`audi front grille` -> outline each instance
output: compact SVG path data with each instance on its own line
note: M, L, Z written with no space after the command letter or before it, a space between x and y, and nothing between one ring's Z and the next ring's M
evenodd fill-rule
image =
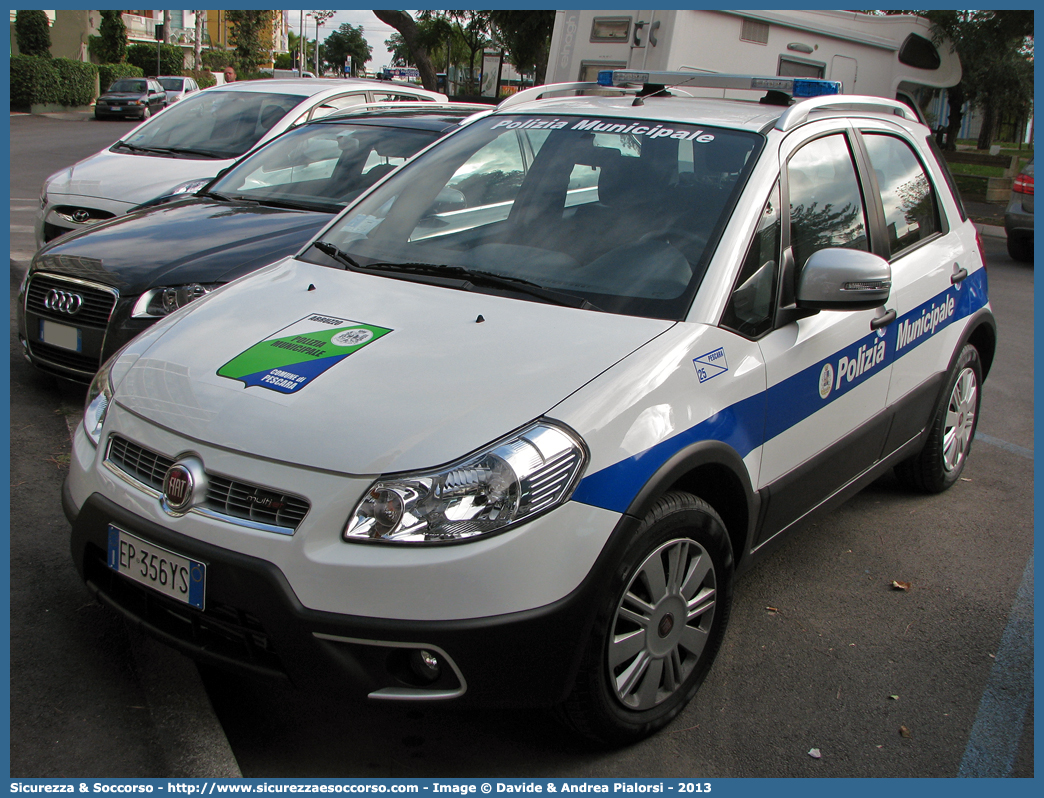
M26 310L45 318L86 328L105 330L118 297L118 292L114 289L90 284L83 281L73 280L40 273L31 276L26 295ZM54 302L56 295L60 301Z

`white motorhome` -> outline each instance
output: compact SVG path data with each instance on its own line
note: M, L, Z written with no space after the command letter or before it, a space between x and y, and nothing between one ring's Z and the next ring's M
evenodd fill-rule
M953 86L961 80L961 65L948 40L935 45L932 40L931 22L915 15L876 16L848 11L607 10L557 11L546 78L546 83L596 80L598 71L613 69L758 74L833 79L843 83L842 92L897 98L910 105L923 104L931 90Z

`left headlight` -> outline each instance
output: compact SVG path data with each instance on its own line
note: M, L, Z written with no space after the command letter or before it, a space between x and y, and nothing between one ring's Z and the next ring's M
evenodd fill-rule
M192 283L184 285L161 287L151 289L143 294L137 301L134 306L131 314L133 318L158 318L168 315L221 286L221 283Z
M496 534L564 503L572 493L587 462L587 451L577 435L556 423L541 420L518 433L456 463L430 472L385 477L375 482L353 512L344 531L344 540L407 543L451 543Z
M96 374L91 384L87 395L83 419L84 431L96 447L99 443L102 429L106 415L114 394L114 389L112 383L112 367L122 350L104 363Z

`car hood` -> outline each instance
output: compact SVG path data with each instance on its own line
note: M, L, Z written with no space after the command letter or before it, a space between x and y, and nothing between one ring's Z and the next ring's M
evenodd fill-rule
M455 460L546 414L567 396L670 327L673 323L549 305L345 271L287 259L195 302L183 315L139 338L140 356L126 372L121 366L115 401L135 414L185 437L252 456L341 473L370 475L428 468ZM364 332L340 359L312 359L311 377L298 384L290 371L307 372L296 363L269 370L273 363L307 362L316 337L307 327L333 332L347 327ZM268 388L261 372L274 378Z
M333 217L329 214L199 199L184 200L119 217L64 237L46 246L37 256L35 268L113 286L126 295L137 295L154 286L193 283L227 282L296 252Z
M103 102L111 100L140 99L148 95L147 93L141 92L116 92L112 93L105 93L99 96L98 102Z
M186 181L215 177L220 170L234 163L233 159L200 159L180 157L176 158L145 154L131 154L106 150L96 154L52 175L47 182L47 194L101 198L126 203L129 207L154 199Z

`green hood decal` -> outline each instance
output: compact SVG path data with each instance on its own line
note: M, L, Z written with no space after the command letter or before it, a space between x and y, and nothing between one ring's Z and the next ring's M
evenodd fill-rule
M258 386L286 394L295 393L342 360L392 331L386 328L319 314L310 314L249 348L218 369L218 376L241 381L248 387Z

